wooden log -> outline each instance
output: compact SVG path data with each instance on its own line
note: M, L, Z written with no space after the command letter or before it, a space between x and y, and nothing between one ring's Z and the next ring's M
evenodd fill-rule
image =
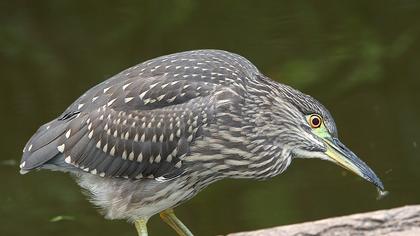
M382 210L371 212L331 218L315 221L264 229L255 231L229 234L229 236L313 236L317 235L328 236L366 236L381 235L404 236L420 236L420 205L414 205L412 206L407 206L386 210Z

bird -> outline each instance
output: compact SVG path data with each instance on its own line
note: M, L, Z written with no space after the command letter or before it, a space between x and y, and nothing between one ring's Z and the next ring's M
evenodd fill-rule
M213 49L202 49L175 53L154 58L129 68L94 86L73 102L61 115L40 127L25 145L20 165L20 173L25 174L30 171L44 169L69 173L88 194L91 202L98 207L106 219L122 219L134 224L139 236L147 236L147 220L157 214L180 235L187 236L194 235L176 216L173 209L192 198L203 189L215 182L226 178L263 180L276 176L285 171L292 161L297 158L323 159L332 162L370 182L380 190L385 190L382 182L367 164L360 159L338 139L337 127L331 114L318 100L287 85L273 80L262 74L249 60L235 53Z

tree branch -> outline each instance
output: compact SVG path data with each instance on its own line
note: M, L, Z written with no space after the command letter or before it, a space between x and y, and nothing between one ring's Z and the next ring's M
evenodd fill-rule
M326 219L321 220L266 229L249 232L235 233L227 235L230 236L313 236L318 235L329 236L338 235L343 236L364 235L368 236L379 235L385 235L408 236L420 235L420 205L415 205L391 209L351 215Z

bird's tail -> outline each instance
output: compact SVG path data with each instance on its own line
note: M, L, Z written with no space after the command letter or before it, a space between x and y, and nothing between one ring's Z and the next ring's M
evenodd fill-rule
M59 151L59 147L61 139L60 137L64 136L68 126L68 122L64 120L54 120L48 123L47 123L40 127L37 131L30 139L25 146L23 150L23 154L20 165L20 173L24 174L34 169L40 168L43 164L49 161L61 153Z

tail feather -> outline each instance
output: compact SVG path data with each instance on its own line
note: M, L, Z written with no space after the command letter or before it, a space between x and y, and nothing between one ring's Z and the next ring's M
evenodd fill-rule
M34 135L33 135L24 148L20 166L22 174L39 167L53 158L59 154L61 154L57 148L60 144L59 142L61 137L64 135L68 126L68 122L66 121L54 120L40 127Z
M62 135L65 131L67 127L67 122L59 121L52 121L40 127L38 130L32 137L29 141L27 145L29 149L28 145L32 145L32 147L30 151L34 152L46 146L50 143L55 140Z

